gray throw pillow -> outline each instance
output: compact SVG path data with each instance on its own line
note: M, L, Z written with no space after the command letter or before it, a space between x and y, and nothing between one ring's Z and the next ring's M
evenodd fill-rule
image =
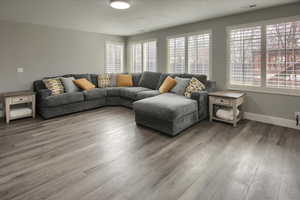
M65 77L61 77L61 82L63 83L65 90L66 94L67 93L77 92L80 91L78 87L74 84L73 80L75 80L75 78L74 77L70 77L66 78Z
M175 93L179 95L184 95L184 93L186 89L189 84L191 79L185 78L175 77L176 83L175 88L174 86L171 90L172 93Z

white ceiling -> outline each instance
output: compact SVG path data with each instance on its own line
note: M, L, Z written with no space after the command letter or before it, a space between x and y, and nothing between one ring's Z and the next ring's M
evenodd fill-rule
M109 6L109 0L0 0L0 19L37 24L94 32L118 35L130 35L168 27L197 21L227 15L284 4L298 2L298 0L131 0L132 4L131 8L127 10L115 10ZM257 8L251 9L247 7L251 4L257 4Z

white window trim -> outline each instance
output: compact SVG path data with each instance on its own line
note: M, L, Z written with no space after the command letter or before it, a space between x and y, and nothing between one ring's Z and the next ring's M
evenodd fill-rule
M185 37L185 73L188 73L188 37L190 36L204 34L209 34L209 73L207 78L209 81L212 77L212 52L213 54L212 47L212 30L210 29L206 30L203 30L194 32L184 33L185 34L170 35L166 37L167 55L167 71L169 72L172 70L170 65L169 51L168 44L169 46L169 39L171 39L179 37Z
M300 15L296 16L289 17L267 20L266 20L254 23L243 24L231 26L226 27L226 39L227 37L226 44L226 79L226 85L227 89L234 90L254 92L260 93L273 94L287 95L292 96L300 96L300 90L296 89L282 88L276 88L266 87L265 80L266 82L264 71L265 73L266 67L265 62L266 64L265 56L266 52L262 52L262 68L261 72L262 78L261 76L262 85L260 86L252 86L238 85L230 84L230 70L230 33L232 29L247 28L247 27L258 26L262 26L261 31L262 29L261 36L261 50L266 49L266 25L274 24L279 23L287 23L287 22L300 20Z
M105 54L104 59L104 73L106 73L105 70L107 62L106 57L107 59L107 50L106 48L107 44L111 44L120 45L122 46L122 52L121 67L121 72L124 72L124 68L125 58L124 54L125 56L125 43L120 41L106 40L108 41L105 41L104 45L104 49L105 53L103 54Z
M141 44L142 46L142 71L145 71L144 64L144 55L143 57L144 46L143 44L147 42L156 42L156 71L158 71L158 58L157 60L158 56L158 40L156 39L148 39L144 40L139 40L131 42L128 43L129 48L128 52L129 50L129 61L130 67L129 71L132 73L134 73L133 67L132 52L132 46L137 44Z

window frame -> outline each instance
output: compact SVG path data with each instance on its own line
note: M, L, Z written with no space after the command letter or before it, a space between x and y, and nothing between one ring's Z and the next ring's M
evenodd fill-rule
M146 71L145 70L144 61L144 43L151 42L155 42L156 44L156 58L155 62L156 66L156 73L158 70L158 40L155 38L152 39L140 40L139 40L131 42L128 43L129 51L129 65L130 63L129 71L132 73L139 73L133 71L133 60L132 49L133 45L140 44L141 44L141 54L142 60L141 58L142 66L142 72Z
M212 77L212 52L213 54L212 47L212 33L213 35L212 29L207 29L205 30L201 30L199 31L186 33L174 35L170 35L166 37L166 42L167 60L167 72L171 72L170 60L169 53L169 39L171 39L179 37L184 37L185 39L185 73L189 73L188 60L188 37L196 35L207 34L209 34L209 68L207 78L209 81Z
M227 89L234 90L240 90L245 91L262 93L271 94L276 94L296 96L300 96L300 89L282 88L275 88L267 87L266 84L267 56L266 57L267 49L267 44L266 26L269 25L282 23L286 23L294 21L300 21L300 15L296 16L275 19L260 21L261 22L243 24L231 26L226 26L226 61L226 85ZM261 26L261 86L253 86L239 85L235 85L230 83L231 73L230 58L231 54L230 49L230 36L231 30L236 29L243 28L252 27L255 26Z
M124 59L125 51L125 43L120 41L107 40L106 42L105 40L104 47L105 52L104 59L104 73L110 73L105 71L107 64L107 56L108 54L107 49L107 45L110 44L116 45L120 45L122 46L121 63L121 67L120 72L112 72L115 73L123 73L124 71L124 63L125 63L124 61L125 57Z

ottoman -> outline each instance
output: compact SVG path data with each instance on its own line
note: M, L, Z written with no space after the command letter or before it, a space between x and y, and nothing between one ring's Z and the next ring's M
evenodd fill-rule
M133 103L133 108L135 112L135 120L138 125L142 125L159 131L167 134L171 136L175 136L183 130L194 124L198 122L198 114L197 101L183 96L171 93L166 93L156 96L137 101Z

